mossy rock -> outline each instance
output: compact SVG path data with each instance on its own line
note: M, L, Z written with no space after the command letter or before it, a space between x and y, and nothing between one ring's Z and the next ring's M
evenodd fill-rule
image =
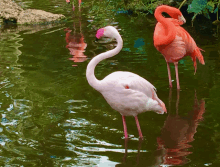
M22 11L19 16L17 22L19 24L37 24L46 22L50 22L61 19L65 18L65 16L61 14L52 14L52 13L41 10L32 9L29 9Z
M46 22L47 23L51 22L65 18L65 16L61 14L55 14L48 12L42 10L30 9L23 10L21 7L11 0L0 0L0 18L4 20L4 22L8 22L13 21L14 23L21 24L38 24Z

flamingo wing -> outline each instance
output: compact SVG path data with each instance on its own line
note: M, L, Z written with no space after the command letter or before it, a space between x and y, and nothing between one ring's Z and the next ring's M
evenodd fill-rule
M160 46L164 41L160 41L163 40L161 38L162 36L166 36L166 32L163 25L159 22L158 22L155 27L153 39L154 41L154 45L156 48Z
M135 116L139 113L150 110L153 110L161 114L165 113L166 112L166 108L164 104L157 96L156 92L156 88L149 82L143 78L136 74L130 72L126 72L118 71L112 73L107 76L101 81L102 89L100 89L101 94L102 94L111 107L117 111L118 111L123 115L131 115Z
M130 72L116 71L118 72L114 72L104 78L103 80L108 83L108 80L112 82L114 81L115 86L119 87L122 89L129 89L131 90L140 92L144 94L150 98L152 98L152 94L156 94L156 88L149 82L145 79L136 74Z
M170 44L166 45L155 45L156 49L161 52L165 58L167 62L177 62L185 56L190 55L192 54L197 47L195 42L194 40L186 30L179 25L181 25L179 21L178 23L178 20L170 18L167 18L167 21L168 20L175 25L175 27L176 35L174 39ZM164 26L160 23L158 22L155 29L154 38L155 42L157 39L158 38L160 38L160 33L164 33L165 31Z

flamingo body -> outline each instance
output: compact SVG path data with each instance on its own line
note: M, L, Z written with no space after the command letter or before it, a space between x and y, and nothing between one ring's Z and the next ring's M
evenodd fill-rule
M100 92L112 108L117 111L122 115L127 116L136 116L140 113L147 111L156 110L157 113L162 114L164 113L163 107L162 109L160 105L161 103L164 107L165 106L162 101L158 98L155 91L155 87L149 82L143 78L136 74L129 72L118 71L112 73L104 78L101 82L105 87L105 89L100 90Z
M178 61L185 57L189 55L192 59L194 63L195 72L196 72L197 66L196 61L196 57L200 62L201 64L205 64L203 57L200 51L201 50L196 44L194 40L186 30L182 27L181 26L185 20L181 13L178 9L165 5L160 5L155 11L155 16L158 21L158 22L155 27L154 36L154 45L158 51L160 51L164 57L167 63L170 87L172 87L170 70L169 67L169 63L174 63L176 71L177 84L177 88L180 89L179 83L178 72ZM165 12L169 14L169 15L174 18L164 18L161 13Z
M123 46L123 42L121 37L119 33L115 28L111 26L107 26L98 30L96 36L97 38L101 38L103 36L113 38L115 38L117 42L117 46L113 49L104 53L102 53L94 57L89 63L87 67L86 74L87 79L89 84L95 89L101 93L111 107L120 113L122 116L124 131L125 138L128 138L127 129L125 120L125 116L134 116L137 126L140 138L143 138L137 116L140 113L147 111L154 111L160 114L162 114L167 111L164 103L157 97L154 86L146 80L136 74L129 72L118 71L112 73L107 76L102 80L97 80L94 74L95 66L101 61L105 59L113 56L119 53Z
M155 46L157 50L161 52L168 63L172 63L177 62L184 57L188 55L196 62L196 58L197 54L193 53L197 51L198 53L198 58L203 65L204 63L203 56L201 55L200 48L198 48L194 40L187 31L183 28L173 19L166 19L170 21L170 24L174 24L175 25L174 30L172 29L176 35L172 42L166 45L159 45L155 42ZM164 35L166 33L163 25L159 22L156 25L154 33L154 41L157 41L157 39Z

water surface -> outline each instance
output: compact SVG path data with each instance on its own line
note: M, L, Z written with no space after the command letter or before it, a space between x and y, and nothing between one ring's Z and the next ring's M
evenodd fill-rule
M0 35L1 39L0 48L0 112L1 116L0 133L0 166L7 166L130 166L218 166L220 162L219 142L220 138L219 89L220 61L219 40L217 35L201 33L189 25L184 25L201 48L205 50L203 53L206 65L198 64L197 74L195 75L192 61L189 56L179 63L179 72L181 91L177 93L175 78L174 66L170 65L174 87L171 91L168 87L168 80L166 64L164 58L153 46L153 33L156 22L153 16L134 18L122 13L112 16L106 9L106 15L102 16L96 15L91 18L90 8L82 5L81 12L76 5L74 13L71 7L60 1L25 1L22 5L27 8L35 8L57 13L63 13L68 19L59 23L45 25L6 27L2 26ZM112 109L106 102L100 94L88 85L85 75L86 67L91 58L100 53L115 47L115 42L106 40L99 42L95 42L95 33L99 26L91 23L97 19L102 20L106 24L116 26L122 36L124 43L123 49L117 56L100 62L96 69L96 75L99 80L114 71L121 70L134 72L150 81L157 89L157 93L161 100L164 101L168 110L168 114L161 115L151 112L140 114L139 119L144 138L143 142L139 140L134 118L130 116L126 118L130 140L125 141L123 137L123 128L120 114ZM111 16L111 20L106 18Z

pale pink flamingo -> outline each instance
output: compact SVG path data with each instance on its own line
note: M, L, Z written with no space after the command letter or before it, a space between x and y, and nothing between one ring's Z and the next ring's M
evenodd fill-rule
M158 51L160 51L164 57L167 63L167 67L169 80L169 86L172 87L172 83L170 70L169 63L174 63L176 75L177 89L180 89L178 71L178 61L184 57L189 55L192 59L194 63L195 73L196 73L197 66L196 61L196 57L200 62L201 64L205 64L203 57L200 51L201 50L196 44L194 40L186 30L179 25L181 25L186 22L186 21L179 9L165 5L160 5L162 6L157 7L154 14L158 22L156 25L154 33L154 45ZM162 11L168 14L173 18L166 18L162 16Z
M139 134L139 138L143 138L137 115L140 113L148 111L154 111L160 114L162 114L167 111L164 103L158 98L156 93L155 88L152 84L143 78L136 74L130 72L124 71L119 71L111 73L102 80L97 80L94 74L94 71L97 64L104 59L112 57L119 53L123 46L123 41L117 29L111 26L107 26L98 30L96 36L98 39L104 36L104 37L115 38L117 42L117 47L109 51L100 54L94 57L89 63L87 67L86 74L87 79L89 84L95 89L101 93L111 107L115 110L119 112L122 116L124 130L124 134L125 138L128 138L127 128L125 120L125 116L134 116Z

